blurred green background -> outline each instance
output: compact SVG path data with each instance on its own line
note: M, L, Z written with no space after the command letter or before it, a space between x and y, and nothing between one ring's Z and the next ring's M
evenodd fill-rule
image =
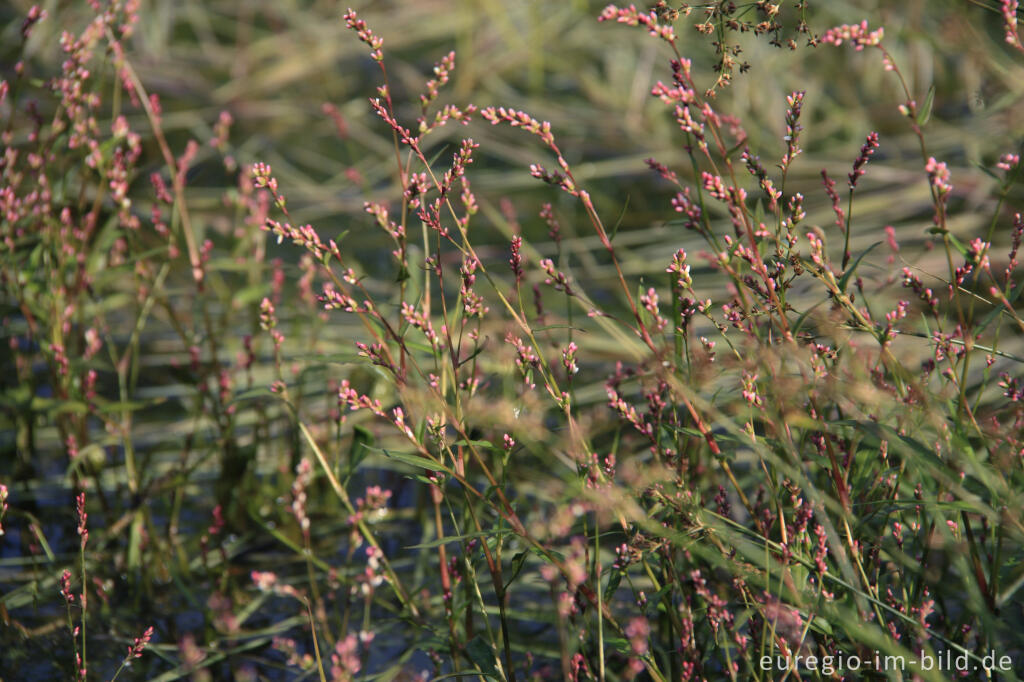
M145 2L129 56L148 89L161 95L172 148L182 150L188 138L206 142L222 109L233 115L231 150L241 163L262 160L272 164L299 222L312 222L322 229L371 223L359 215L365 197L395 197L391 133L365 103L379 82L379 72L341 19L345 7L333 2ZM624 231L646 230L653 239L632 244L639 265L662 244L664 235L649 228L666 218L667 191L642 163L650 155L682 172L684 153L676 125L662 103L648 95L653 82L670 79L667 47L638 29L595 22L604 2L567 1L425 0L413 3L379 1L352 5L383 39L396 99L411 121L419 111L416 101L433 63L453 48L458 56L449 96L453 102L515 107L552 123L558 142L605 214L617 217L628 196L632 210ZM807 90L803 114L805 153L793 173L806 188L812 222L828 224L819 173L823 167L842 178L869 130L880 132L881 148L866 181L875 192L857 208L863 232L927 212L919 149L896 107L903 101L895 76L880 69L879 54L821 46L809 49L794 33L798 50L778 49L749 35L726 37L741 46L751 69L718 95L716 108L742 120L753 150L769 165L783 150L785 95L794 90ZM886 43L921 103L935 85L934 111L927 133L930 153L951 165L958 198L981 203L989 186L975 164L992 165L999 154L1018 150L1023 133L1021 65L1004 44L996 2L913 1L896 3L848 2L811 3L808 18L814 32L867 18L886 29ZM503 222L493 197L509 196L527 227L538 223L534 210L545 200L559 201L570 212L573 203L528 177L529 163L550 161L533 142L509 130L494 130L479 120L467 129L451 125L432 141L434 150L467 133L484 143L472 180L489 201L485 217L499 225ZM59 14L37 27L27 51L31 58L54 65L59 29L74 25L75 5L42 3ZM213 150L205 147L190 180L190 198L200 206L218 206L225 183ZM711 39L689 29L700 10L677 23L685 56L692 59L701 85L714 81ZM28 3L7 3L4 63L15 58L16 32ZM335 122L322 105L334 105L346 123L348 139L340 139ZM132 129L145 130L146 122L136 113Z

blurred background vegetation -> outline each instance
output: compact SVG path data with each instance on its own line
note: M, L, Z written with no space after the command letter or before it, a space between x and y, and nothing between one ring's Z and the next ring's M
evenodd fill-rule
M299 218L323 228L347 227L367 197L394 197L392 136L365 103L379 83L379 72L339 17L345 8L332 2L153 2L145 3L131 46L131 60L148 89L161 95L171 148L181 151L188 139L208 140L221 110L232 113L231 148L240 163L264 160L272 165ZM665 201L642 161L650 155L678 168L685 157L675 123L649 91L655 81L669 79L667 50L643 32L594 20L605 3L477 0L384 1L354 7L384 39L396 100L411 119L419 112L416 98L434 62L453 48L458 56L452 83L453 102L512 106L551 122L568 159L608 213L617 215L628 196L634 217L624 230L648 229L664 217ZM903 98L892 75L878 68L877 54L809 47L792 32L799 49L778 49L749 35L725 37L741 46L750 72L720 92L717 107L743 121L753 149L766 159L781 155L785 96L796 89L808 91L804 110L806 154L796 171L809 188L818 186L820 169L845 169L870 130L881 133L883 170L864 180L892 191L874 194L879 204L865 207L879 227L924 207L912 199L925 197L915 141L896 108ZM838 2L812 4L808 16L814 31L867 18L886 29L887 44L921 101L934 84L935 102L928 138L932 154L952 164L965 201L980 201L987 186L975 167L1019 147L1024 121L1015 115L1021 99L1021 67L1004 44L995 1L912 0L906 3ZM474 183L486 196L509 196L527 222L536 223L534 208L554 196L523 171L542 153L507 131L496 133L479 121L467 132L485 140ZM40 65L39 77L56 68L58 32L85 19L87 9L50 2L60 13L37 28L25 52ZM190 198L199 206L218 206L226 183L214 150L204 149L190 179ZM709 88L714 80L711 40L685 28L686 19L678 20L685 51ZM28 3L6 4L3 63L10 65L17 59L17 34ZM346 137L322 107L333 104L345 121ZM468 131L451 128L432 143L437 147ZM140 112L128 115L135 131L147 128ZM806 193L824 214L822 192ZM493 222L501 224L500 211L484 209Z

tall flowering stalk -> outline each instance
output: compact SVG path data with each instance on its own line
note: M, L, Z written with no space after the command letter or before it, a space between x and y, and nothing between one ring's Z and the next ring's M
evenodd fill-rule
M73 641L76 635L80 635L80 643L74 643L76 677L83 681L87 679L87 657L86 624L88 609L88 594L87 587L88 583L86 565L86 550L89 534L87 521L88 517L86 510L86 494L82 492L76 496L76 507L78 524L77 533L80 539L79 550L81 590L78 596L80 609L80 624L73 629ZM63 590L67 593L67 584L65 583ZM66 596L70 608L71 600Z
M853 197L859 178L865 174L865 166L879 145L877 132L870 132L861 148L860 153L853 165L853 170L848 174L849 195L845 218L846 222L844 226L844 249L842 263L843 271L847 268L851 255L849 251L850 223L852 216L852 207Z

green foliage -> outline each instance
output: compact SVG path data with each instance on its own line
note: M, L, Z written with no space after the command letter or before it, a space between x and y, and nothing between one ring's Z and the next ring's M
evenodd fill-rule
M1021 165L1024 58L1007 3L915 2L887 9L821 3L657 3L650 12L595 3L373 2L363 14L321 3L109 3L101 14L82 8L2 10L0 195L0 409L0 651L0 677L106 679L419 679L780 679L827 679L862 676L849 657L960 658L1014 680L1024 656L1024 525L1024 322L1020 313ZM903 667L870 679L948 679L953 672Z

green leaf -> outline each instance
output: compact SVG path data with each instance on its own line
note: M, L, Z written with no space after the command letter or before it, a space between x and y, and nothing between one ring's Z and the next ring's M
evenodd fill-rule
M996 598L997 606L1002 606L1018 591L1024 586L1024 571L1020 571L1016 577L1014 577L1008 586L1004 588Z
M331 353L327 354L319 353L300 353L293 356L294 359L325 364L346 364L361 363L362 359L357 353Z
M269 388L263 387L258 388L254 388L243 392L237 395L232 399L231 404L236 405L247 401L270 397L274 395Z
M411 466L427 469L433 471L444 471L443 467L438 463L421 456L408 453L398 452L382 449L381 451L389 458L402 462Z
M22 383L13 386L0 394L0 405L13 409L19 407L24 408L30 406L33 399L32 390L31 386L27 383Z
M112 214L100 229L91 248L88 266L90 272L93 272L100 268L101 264L106 265L106 256L120 233L118 226L117 216ZM102 270L106 272L115 268L110 268L104 267Z
M59 400L55 406L49 410L49 416L56 416L69 413L79 415L86 414L90 411L87 404L81 401L75 400Z
M615 650L620 653L625 654L630 653L632 649L629 641L621 637L606 637L605 642L606 647Z
M245 306L256 302L262 299L266 294L267 287L262 282L245 288L237 292L233 297L233 301L240 306Z
M428 167L432 168L437 161L446 150L451 146L450 143L444 143L438 150L428 161Z
M619 217L613 227L609 235L608 234L609 241L613 241L629 207L630 201L630 195L627 194L622 211Z
M129 548L127 562L129 569L136 570L141 565L142 559L142 548L141 548L143 528L143 517L140 510L136 510L133 516L129 533Z
M434 352L434 347L424 341L417 341L407 338L406 337L405 343L408 348L431 356Z
M246 272L252 267L252 263L247 260L240 260L232 256L228 257L212 258L207 262L206 267L207 271L228 272ZM261 283L258 286L265 289L266 285Z
M460 358L458 364L460 367L472 361L485 350L487 344L486 340L478 346L471 354L463 358Z
M42 525L36 517L28 513L24 514L31 519L30 528L47 558L52 564L55 560L55 556L46 538L42 529Z
M1002 178L994 171L980 163L976 162L972 163L972 165L979 170L993 179L999 182L1002 182Z
M853 274L864 257L871 251L883 242L879 241L872 244L857 257L839 280L838 285L841 291L845 292L848 281Z
M623 573L621 570L611 573L608 583L605 589L603 598L606 603L611 602L621 582Z
M1004 306L995 303L995 306L983 320L978 327L981 329L985 329L997 316L1006 312ZM1007 299L1012 306L1024 291L1024 284L1016 286L1013 292Z
M38 603L41 585L41 581L37 580L32 580L16 588L11 590L0 596L0 604L11 610L20 609L25 607L34 603ZM57 582L53 580L51 585L46 585L46 587L53 587Z
M461 439L451 444L455 446L465 446L478 447L490 449L494 449L494 445L490 441L482 440L468 440Z
M584 334L588 333L588 330L578 326L563 324L554 324L543 326L533 327L534 334L535 333L552 330L570 330L574 333L580 333Z
M926 125L931 115L936 89L934 83L929 89L923 106L919 112L917 118L917 122L920 127Z
M705 438L704 434L698 429L691 427L675 427L671 430L704 440ZM742 441L736 436L729 433L715 433L714 436L716 441L720 443L739 443Z
M501 531L480 531L458 535L451 535L407 547L407 549L432 549L447 544L467 540L481 538L489 538L496 535L504 535L511 534L512 530L503 530Z
M479 667L482 672L489 676L499 680L501 679L496 668L496 660L494 652L490 645L483 639L481 635L477 635L466 644L466 652L471 661Z
M764 208L763 201L759 198L754 206L754 214L753 219L755 223L759 224L764 222L765 213Z
M810 629L817 631L828 636L833 636L833 630L830 624L826 618L818 617L813 619L809 625Z
M360 425L353 426L353 435L349 453L349 473L353 472L368 455L375 441L375 436L371 431Z
M950 240L953 245L962 256L966 257L968 253L968 248L953 234L947 231L948 236Z
M827 301L827 299L823 299L809 308L799 316L792 328L792 332L795 336L800 331L808 315L821 305Z
M518 576L522 569L530 553L529 550L523 550L514 556L511 562L510 576L504 586L504 590L508 590L511 585Z
M108 403L99 407L97 412L101 414L115 412L131 412L136 411L165 402L165 398L158 398L150 401L120 401Z

